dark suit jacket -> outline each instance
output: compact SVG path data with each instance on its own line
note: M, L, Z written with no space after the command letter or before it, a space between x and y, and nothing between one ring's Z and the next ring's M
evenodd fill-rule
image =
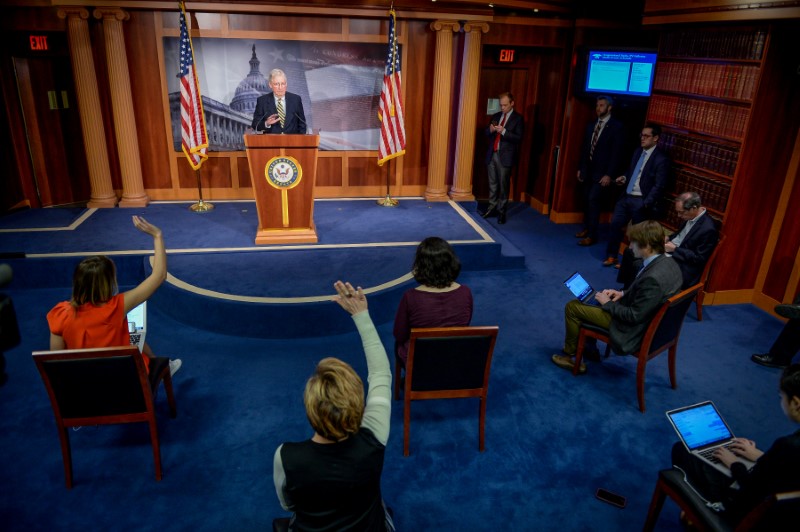
M307 130L307 126L301 96L287 92L285 94L285 121L284 126L282 129L280 123L273 124L271 128L267 128L265 124L266 118L273 114L277 114L277 110L273 93L269 93L258 98L252 124L253 129L267 133L278 134L282 133L291 134L305 134Z
M683 274L683 288L687 288L699 282L703 270L718 242L719 237L715 222L706 211L692 227L681 243L672 254ZM685 226L688 222L684 221L677 231L670 236L672 240Z
M498 152L502 166L511 167L516 164L518 157L519 145L524 134L524 120L519 112L515 110L508 118L507 122L504 126L506 131L501 137ZM492 161L494 141L496 133L492 133L488 125L486 129L486 134L489 139L489 144L487 152L486 163L487 165ZM503 112L498 112L493 115L491 120L498 124L502 121Z
M635 351L641 344L645 331L661 305L670 297L680 290L683 280L681 270L673 259L664 255L659 255L637 277L619 300L607 302L602 308L610 313L612 317L609 329L612 348L615 352L627 354Z
M598 182L604 175L608 175L613 179L619 176L623 167L622 151L624 139L624 132L622 123L611 116L602 130L595 147L592 160L588 160L594 131L597 121L592 121L587 125L584 136L579 167L582 179L587 183Z
M661 199L670 183L670 161L668 156L657 144L642 170L642 174L639 186L642 192L643 205L645 209L651 213L653 218L663 210ZM627 179L624 186L627 187L631 180L635 178L634 171L643 150L640 146L634 153L628 170L625 175Z

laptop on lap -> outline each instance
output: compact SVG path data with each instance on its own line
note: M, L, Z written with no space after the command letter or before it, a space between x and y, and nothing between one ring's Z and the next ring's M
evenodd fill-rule
M592 287L579 272L575 272L569 277L563 283L580 302L584 303L588 303L596 292Z
M727 476L731 476L730 470L715 458L713 456L713 452L720 447L726 447L730 445L735 437L727 424L711 401L706 401L693 405L684 407L666 412L667 417L688 451ZM755 463L738 456L738 460L744 463L749 470Z
M130 335L130 344L138 347L140 352L142 352L145 341L146 331L147 313L146 308L147 302L145 301L127 313L128 330Z

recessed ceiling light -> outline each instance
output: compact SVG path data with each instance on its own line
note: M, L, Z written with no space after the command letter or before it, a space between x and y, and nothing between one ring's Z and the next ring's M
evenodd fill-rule
M533 11L535 12L533 13L538 13L539 11L538 7L537 9L536 7Z

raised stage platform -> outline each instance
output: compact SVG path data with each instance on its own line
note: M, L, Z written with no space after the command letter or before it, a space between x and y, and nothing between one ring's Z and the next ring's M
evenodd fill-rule
M154 203L146 208L128 209L53 208L22 211L0 218L0 258L14 267L13 289L36 288L65 288L63 299L68 299L74 265L85 256L99 254L111 256L117 265L121 287L137 284L148 270L152 246L150 238L133 228L131 215L141 215L163 230L168 253L168 278L152 299L152 306L178 320L200 328L228 334L270 338L328 335L350 330L349 320L329 304L334 280L345 279L360 284L370 295L370 309L376 323L391 321L402 292L414 284L410 271L416 245L427 236L445 237L456 249L464 270L499 270L524 268L524 256L476 213L476 203L428 202L418 198L401 198L399 206L391 208L377 206L374 199L315 200L315 220L319 236L318 244L266 246L254 245L257 217L254 201L215 202L215 210L201 214L188 211L189 203Z

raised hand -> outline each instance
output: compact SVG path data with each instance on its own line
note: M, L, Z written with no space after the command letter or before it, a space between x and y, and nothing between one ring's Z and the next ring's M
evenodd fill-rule
M353 315L366 311L368 307L366 297L361 287L354 288L349 282L336 281L334 285L337 295L333 297L333 300L349 313Z

